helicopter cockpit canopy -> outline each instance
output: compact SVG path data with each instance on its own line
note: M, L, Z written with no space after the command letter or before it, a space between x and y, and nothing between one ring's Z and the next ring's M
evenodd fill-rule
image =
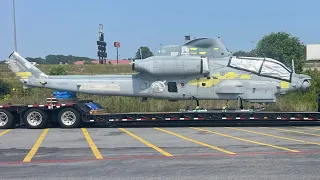
M291 82L291 79L292 71L282 63L276 60L269 58L248 57L231 57L229 61L228 66L234 68L254 73L263 76L278 79L286 81Z

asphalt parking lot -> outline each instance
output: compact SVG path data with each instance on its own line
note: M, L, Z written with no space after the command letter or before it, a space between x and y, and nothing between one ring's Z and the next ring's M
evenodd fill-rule
M22 129L0 130L0 166L2 166L0 173L1 177L12 178L12 174L8 175L15 168L28 166L30 169L33 165L44 167L61 165L63 163L87 163L86 165L97 162L101 164L110 163L118 163L128 161L132 161L134 166L148 166L147 160L154 162L161 161L164 165L166 160L171 163L173 162L182 164L201 159L204 161L212 158L219 161L208 163L216 163L225 160L232 164L231 159L236 161L253 158L263 158L259 161L263 166L262 160L266 163L274 157L273 161L285 158L288 163L293 163L298 158L303 162L309 164L300 168L309 170L319 168L320 160L320 126L312 126L308 127L208 127L194 128L190 127L176 128L99 128L63 129L56 128L40 130ZM316 177L314 173L320 174L318 170L311 174L305 171L307 177ZM242 166L246 164L238 163ZM125 168L130 167L130 163ZM120 175L123 173L118 170ZM205 168L201 164L200 167ZM254 165L259 163L249 164Z

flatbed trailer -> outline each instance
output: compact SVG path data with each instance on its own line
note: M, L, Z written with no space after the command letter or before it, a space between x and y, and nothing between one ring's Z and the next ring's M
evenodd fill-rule
M117 125L124 123L139 124L143 123L162 124L176 124L174 125L185 124L193 125L202 124L229 123L249 123L253 124L257 123L264 124L268 124L298 122L304 124L320 124L320 112L276 112L247 110L227 109L210 109L212 110L200 109L185 110L174 112L141 112L119 113L100 113L104 108L100 105L90 100L74 101L68 101L64 103L60 103L53 98L47 98L49 103L43 104L15 105L10 104L6 105L0 105L0 129L7 129L25 125L31 129L37 129L46 128L52 124L57 122L61 128L78 128L85 124L95 124L97 123Z

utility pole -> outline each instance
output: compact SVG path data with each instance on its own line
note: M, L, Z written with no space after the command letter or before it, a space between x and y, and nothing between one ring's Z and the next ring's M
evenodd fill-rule
M140 54L140 58L143 59L142 56L142 52L141 47L139 48Z
M104 43L104 39L103 26L102 24L99 24L99 40L97 41L98 49L97 56L98 54L99 60L99 64L104 64L104 58L108 57L107 56L106 49L106 45L107 45L105 41Z
M117 53L117 63L118 65L119 57L118 50L120 47L120 42L114 42L114 47L116 47Z
M14 31L14 45L15 51L17 51L17 47L16 32L16 27L15 12L15 0L11 1L13 2L13 17Z
M252 44L252 51L254 49L254 45L255 41L250 41Z

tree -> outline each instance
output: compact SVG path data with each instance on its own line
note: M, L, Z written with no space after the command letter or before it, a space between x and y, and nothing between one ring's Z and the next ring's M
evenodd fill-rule
M45 57L46 60L45 60L47 64L60 64L60 62L64 64L66 63L71 64L74 62L79 61L92 61L93 59L86 57L82 57L70 55L54 55L50 54Z
M254 52L247 52L243 51L239 50L241 51L237 51L233 53L233 56L239 56L250 57L254 56L253 53Z
M290 67L292 66L291 62L293 58L295 65L295 70L298 72L302 71L302 67L306 57L305 50L306 47L300 42L299 38L292 36L288 33L282 32L277 32L275 33L271 33L267 35L266 35L259 41L255 50L255 54L258 56L263 57L267 57L272 58L278 60L286 65Z
M141 48L142 58L143 59L153 56L153 54L148 47L140 47L136 53L135 58L136 59L141 59L140 50Z
M30 57L26 57L27 60L31 62L36 62L38 64L60 64L60 62L64 64L67 63L72 64L74 62L79 61L83 61L88 62L93 60L95 60L87 57L82 57L70 55L57 55L49 54L51 55L47 55L44 59L40 57L34 58Z
M38 64L45 64L46 60L40 57L34 58L30 57L26 57L26 61L27 60L30 62L36 62Z

